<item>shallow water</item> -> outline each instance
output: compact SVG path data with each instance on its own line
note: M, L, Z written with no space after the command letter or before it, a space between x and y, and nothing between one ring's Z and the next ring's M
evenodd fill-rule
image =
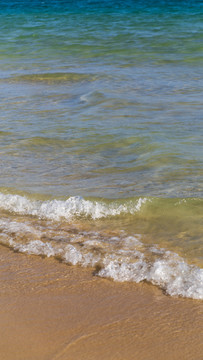
M203 298L202 269L202 197L203 193L202 102L202 41L203 7L200 1L163 2L105 1L101 3L90 1L31 1L28 5L23 1L2 2L1 24L0 79L0 105L1 117L0 140L0 178L1 242L18 250L59 257L67 262L96 267L101 276L112 277L117 280L153 281L171 294ZM60 239L56 249L55 239L58 235ZM43 231L37 229L43 221ZM131 244L126 240L129 236L133 239ZM29 230L30 221L35 230ZM80 239L75 242L75 232Z

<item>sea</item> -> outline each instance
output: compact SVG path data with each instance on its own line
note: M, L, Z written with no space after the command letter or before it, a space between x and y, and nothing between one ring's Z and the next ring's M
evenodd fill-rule
M0 5L0 245L8 247L14 251L44 257L52 257L69 265L91 268L94 275L120 282L146 282L160 288L167 295L198 299L203 299L203 31L203 2L199 0L74 0L13 0L7 1L1 0Z

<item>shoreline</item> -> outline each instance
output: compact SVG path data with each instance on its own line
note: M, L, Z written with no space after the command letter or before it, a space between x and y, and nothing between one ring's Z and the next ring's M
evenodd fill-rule
M173 298L164 294L161 290L154 286L146 283L119 283L94 276L91 270L60 263L54 259L15 253L6 247L0 246L0 286L1 316L0 345L2 360L14 360L26 359L33 360L63 360L67 359L82 360L104 359L133 360L157 360L168 359L201 360L203 351L203 332L202 328L203 318L203 301L181 298Z

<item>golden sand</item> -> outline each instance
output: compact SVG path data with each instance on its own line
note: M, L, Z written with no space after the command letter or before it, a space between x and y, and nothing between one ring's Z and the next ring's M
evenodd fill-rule
M202 360L203 348L203 302L195 300L169 297L164 294L157 288L148 284L118 283L94 276L91 270L68 266L53 259L43 258L16 253L6 248L0 246L0 356L1 360L132 360L188 360Z

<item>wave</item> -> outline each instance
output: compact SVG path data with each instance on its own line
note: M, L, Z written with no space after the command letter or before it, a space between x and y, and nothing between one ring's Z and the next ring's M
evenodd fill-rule
M81 197L71 197L64 201L62 200L36 201L32 201L25 197L18 195L4 194L0 193L0 209L16 213L16 214L36 216L40 218L53 220L58 221L61 219L71 220L73 217L80 216L90 217L93 219L99 219L104 217L115 216L128 213L133 214L140 211L142 206L148 201L151 199L144 198L140 198L134 201L128 201L123 204L119 204L118 202L114 201L108 204L104 202L100 201L94 201L86 200Z
M8 194L6 189L0 189L4 192L0 192L0 210L7 211L21 215L28 215L37 217L41 219L49 219L55 221L65 220L67 221L71 220L75 217L86 217L94 220L111 217L115 217L129 215L135 216L143 214L152 221L155 217L161 221L167 222L171 218L177 219L178 217L183 220L185 218L189 227L191 227L194 222L196 227L202 225L202 214L203 198L168 198L144 197L134 197L126 199L111 199L97 198L86 199L80 196L71 196L64 200L60 200L56 199L43 201L41 200L33 200L33 196L25 195L27 196L19 195L14 193Z
M94 272L98 276L113 279L120 282L127 281L141 282L146 281L158 286L169 295L198 299L203 299L203 270L197 266L188 264L186 260L174 251L170 251L156 244L147 244L144 238L145 234L129 234L126 230L109 230L110 223L105 221L108 225L97 231L89 231L86 221L82 221L82 226L80 223L74 224L74 219L80 217L84 220L89 218L93 220L111 218L115 216L117 229L121 226L120 216L131 216L134 222L134 215L152 216L155 212L157 199L147 198L146 197L128 200L121 202L113 200L87 200L81 197L70 197L66 200L33 200L24 196L0 193L0 208L1 212L0 225L0 243L10 247L15 251L48 257L52 256L68 264L94 268ZM202 203L201 199L173 199L168 203L171 207L169 221L171 225L171 214L176 209L187 211L187 220L191 213L191 203L196 210L195 216L201 216ZM181 242L182 231L177 241ZM162 206L158 213L163 212ZM155 225L153 220L150 227ZM164 223L158 222L159 227Z
M47 224L44 226L28 223L23 223L6 218L0 219L0 238L1 244L11 247L15 251L23 253L48 257L54 257L68 264L94 268L94 273L98 276L112 279L119 282L130 281L138 283L142 281L146 281L158 286L168 294L172 296L179 296L196 299L203 299L203 270L196 266L187 264L184 259L175 253L156 246L150 246L143 243L140 235L129 236L124 232L117 233L117 236L99 232L77 231L72 231L65 229L60 230Z

